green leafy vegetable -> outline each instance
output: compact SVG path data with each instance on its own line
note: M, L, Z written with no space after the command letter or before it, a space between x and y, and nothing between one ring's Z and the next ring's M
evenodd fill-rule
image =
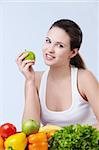
M78 124L76 125L72 125L65 127L63 127L63 129L58 131L50 138L48 142L49 142L49 150L99 150L99 131L92 127L93 126L86 125L82 125Z

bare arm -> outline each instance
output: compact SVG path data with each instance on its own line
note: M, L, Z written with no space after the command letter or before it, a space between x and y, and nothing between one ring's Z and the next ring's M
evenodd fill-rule
M36 86L35 85L35 81L31 80L32 81L27 81L26 79L25 84L25 104L23 116L23 120L31 119L38 120L36 121L40 122L40 108L39 99L37 93Z
M35 76L36 77L34 69L33 70L32 65L36 62L33 60L24 60L24 58L28 55L26 54L21 53L18 57L17 56L16 62L18 66L20 71L21 71L25 78L25 103L23 115L22 121L24 120L31 119L36 120L40 122L40 108L39 99L37 93L36 84L35 86L36 80Z
M81 87L83 92L91 106L92 106L92 108L96 116L98 122L99 122L99 84L95 77L90 71L86 70L84 72L83 70L80 74L82 73L81 78L81 83L82 87ZM96 127L98 130L99 128L99 123L98 123L97 124L92 126Z

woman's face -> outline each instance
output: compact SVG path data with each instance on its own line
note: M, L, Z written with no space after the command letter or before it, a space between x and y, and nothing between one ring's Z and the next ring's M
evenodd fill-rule
M43 49L43 55L45 63L46 64L50 66L60 66L68 64L70 61L70 57L71 53L70 48L70 38L68 34L62 29L58 27L53 27L48 31L47 36L48 37L46 37Z

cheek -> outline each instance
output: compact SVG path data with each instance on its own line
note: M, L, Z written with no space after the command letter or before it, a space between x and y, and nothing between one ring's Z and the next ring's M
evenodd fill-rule
M59 57L58 57L61 61L65 61L70 59L69 54L70 53L65 51L63 52L58 54Z
M46 43L44 43L43 48L45 50L49 48L49 45Z
M68 53L65 51L59 51L58 50L57 55L61 58L67 57Z
M47 49L46 48L45 43L43 46L43 50Z
M42 48L42 49L43 55L46 50L46 45L44 44Z
M43 56L44 58L45 51L44 47L42 51Z
M42 51L43 58L45 58L45 54L47 50L46 47L43 46Z

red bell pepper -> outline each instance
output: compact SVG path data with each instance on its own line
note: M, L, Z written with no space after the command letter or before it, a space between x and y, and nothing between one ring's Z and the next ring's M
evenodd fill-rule
M16 133L16 128L13 124L9 123L6 123L0 126L0 135L4 138L6 138L10 136L11 135Z

